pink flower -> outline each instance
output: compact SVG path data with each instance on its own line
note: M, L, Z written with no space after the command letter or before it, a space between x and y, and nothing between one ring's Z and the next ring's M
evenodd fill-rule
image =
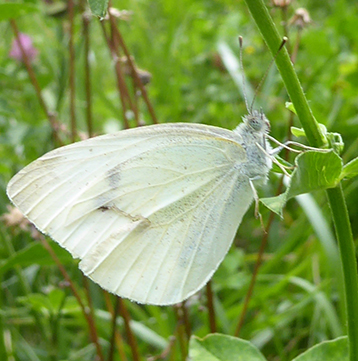
M19 39L22 46L29 60L32 61L37 57L38 51L33 45L32 40L30 36L22 33L19 34ZM15 38L13 41L11 50L9 54L10 57L19 61L23 62L23 58L21 50L19 44L18 40Z

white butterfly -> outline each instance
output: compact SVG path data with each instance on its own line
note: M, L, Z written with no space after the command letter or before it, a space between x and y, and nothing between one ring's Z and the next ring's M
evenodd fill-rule
M63 147L49 152L26 167L13 177L7 188L8 197L40 231L49 235L76 258L80 258L79 268L95 282L108 291L141 303L167 305L180 302L196 292L208 282L228 251L238 227L254 196L251 181L265 182L271 166L271 159L262 149L269 149L264 135L269 132L269 123L263 113L254 111L233 131L211 126L196 124L165 124L148 126L97 137Z

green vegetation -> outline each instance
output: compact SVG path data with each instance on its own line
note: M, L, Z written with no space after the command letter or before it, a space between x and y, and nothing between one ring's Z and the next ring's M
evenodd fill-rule
M357 25L358 9L354 1L266 1L267 14L260 0L234 1L230 0L124 1L109 4L120 11L119 16L101 21L90 14L86 2L0 2L0 148L0 271L2 291L0 295L0 360L93 360L96 356L102 360L185 360L188 353L193 361L230 360L305 360L358 360L357 280L354 244L358 234L357 153L358 36ZM341 152L340 135L345 143L342 153L307 153L298 158L293 183L286 195L289 200L283 209L281 219L262 205L260 210L267 233L263 231L252 206L244 217L233 246L214 276L210 285L178 307L160 307L140 305L109 295L83 276L72 257L54 242L43 237L11 207L5 191L7 183L16 172L49 150L87 137L154 122L195 122L233 129L247 112L243 98L243 84L240 72L238 35L244 36L243 59L246 76L246 90L250 101L284 35L290 39L276 57L277 67L271 67L256 99L255 108L262 107L271 124L271 135L282 142L289 138L313 146L325 146ZM139 83L132 79L130 65L121 61L120 67L126 75L126 88L117 77L114 59L125 55L121 38L134 59L142 80L151 79L145 88L155 116L139 93ZM279 214L286 198L271 198L283 192L281 175L272 172L269 183L258 192L265 204ZM13 49L16 36L29 35L22 41L28 52L27 67L19 49ZM280 155L293 165L295 155L284 151ZM102 14L104 1L93 1L97 14ZM308 137L295 138L290 131L291 125L304 130L294 132ZM345 210L347 205L352 229L350 233ZM249 290L253 274L257 275L251 295ZM70 278L65 282L61 264ZM304 190L312 193L293 198ZM107 39L115 39L111 47ZM289 54L294 65L290 67Z

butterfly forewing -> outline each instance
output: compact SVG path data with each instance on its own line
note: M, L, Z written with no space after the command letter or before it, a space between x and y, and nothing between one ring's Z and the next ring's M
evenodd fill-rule
M252 192L247 178L240 171L240 166L246 159L246 154L240 143L240 135L224 129L200 125L169 124L146 127L94 138L52 151L32 163L13 178L8 187L8 194L14 203L40 230L47 234L81 260L80 267L89 277L109 291L142 303L159 304L172 304L183 300L198 290L208 281L227 252L238 226L252 199Z

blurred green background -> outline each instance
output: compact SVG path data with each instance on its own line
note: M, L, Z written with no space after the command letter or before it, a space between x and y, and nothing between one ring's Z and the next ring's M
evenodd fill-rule
M257 88L271 61L271 57L243 1L187 0L133 0L129 1L113 1L112 7L130 12L117 24L138 67L149 72L153 78L146 88L159 122L195 122L233 129L247 112L243 98L241 77L228 71L228 65L237 66L239 59L238 34L244 38L243 59L248 88ZM56 146L50 125L41 107L23 62L10 55L15 37L9 22L5 18L0 24L0 198L2 219L0 237L0 274L2 278L1 327L5 335L10 335L15 360L35 360L60 359L80 360L91 358L95 349L89 343L83 318L69 290L58 285L63 278L48 255L29 252L10 266L5 263L20 254L34 242L28 227L24 230L9 221L9 202L5 191L7 183L14 174L30 162ZM243 329L240 336L253 342L269 360L289 360L315 343L342 335L345 331L341 283L338 258L329 211L324 193L317 192L299 202L291 200L285 210L283 219L275 218L269 236L269 242ZM331 131L341 133L345 144L343 158L345 163L357 156L358 142L358 6L356 1L286 1L287 6L281 7L267 0L267 6L281 34L289 36L288 49L294 56L295 68L316 119ZM58 133L65 143L70 143L69 76L69 24L66 3L47 1L31 1L39 10L15 19L20 32L30 36L37 53L31 62L48 108L56 113L60 127ZM233 334L240 314L262 237L262 229L251 207L240 226L234 246L213 278L214 299L219 332ZM113 62L99 20L93 17L90 24L90 58L94 133L101 134L124 128ZM159 354L176 331L177 320L174 309L143 306L127 302L127 306L138 325L135 331L141 355ZM284 105L288 98L276 68L272 66L256 100L255 107L262 107L271 122L271 135L282 142L288 138L292 116ZM76 3L74 29L76 89L75 101L78 132L86 137L86 104L82 16L86 3ZM187 301L192 333L203 336L209 333L204 293ZM100 289L92 284L93 300L98 320L98 331L105 350L110 339L109 316ZM355 238L358 232L358 203L357 180L353 178L343 184ZM82 281L76 263L51 242L73 279L81 285ZM260 196L274 196L280 179L272 173L270 181L260 192ZM150 125L152 121L142 99L138 99L141 123ZM311 21L299 23L300 8L304 8ZM172 360L180 360L179 345L174 345ZM261 209L265 224L268 217L268 211ZM300 126L297 119L293 117L293 125Z

